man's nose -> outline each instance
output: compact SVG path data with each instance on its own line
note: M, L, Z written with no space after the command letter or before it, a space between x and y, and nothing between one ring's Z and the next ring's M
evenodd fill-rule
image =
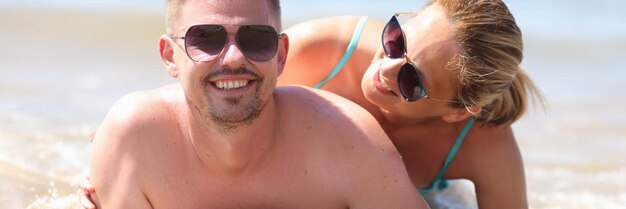
M246 60L246 58L234 37L230 38L228 38L228 39L223 52L222 63L223 66L228 67L234 67L231 69L234 69L238 67L240 67L245 64Z

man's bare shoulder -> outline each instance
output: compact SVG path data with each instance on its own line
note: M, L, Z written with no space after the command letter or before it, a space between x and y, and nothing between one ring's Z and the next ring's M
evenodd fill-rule
M109 140L112 139L123 139L143 134L146 132L153 132L159 130L158 127L171 125L177 121L179 117L179 104L182 97L182 92L179 85L171 85L152 90L134 92L124 96L114 103L114 104L109 110L104 120L98 129L94 140L98 140L98 138L105 137Z
M305 116L312 120L310 123L321 120L328 120L327 122L333 123L333 121L344 121L344 120L365 125L371 125L376 126L378 124L370 113L356 103L330 92L316 89L304 86L281 86L276 89L275 95L280 106L281 112L288 111L294 111L299 112L297 117L301 117Z
M136 205L148 205L147 201L142 192L143 183L142 179L146 177L146 174L158 167L153 161L160 160L154 155L164 143L155 143L155 141L170 138L176 134L178 117L176 110L180 89L178 85L174 85L148 91L134 92L119 99L110 109L94 136L90 161L90 177L99 193L100 202L119 209L115 205L134 205L130 208L140 208Z
M330 92L324 91L302 86L283 86L277 88L276 95L280 110L286 116L316 132L316 134L323 135L333 143L341 144L356 148L383 150L386 153L399 157L397 151L384 131L379 124L371 114L359 105L349 100Z
M331 188L343 194L348 194L350 208L420 208L419 195L412 185L405 170L401 157L383 130L371 114L358 105L344 98L329 92L300 86L286 86L277 88L275 95L281 119L289 121L285 126L292 132L288 134L301 146L289 146L296 147L298 155L305 153L315 153L309 157L317 160L307 163L314 164L316 168L323 170L326 182L331 182ZM302 130L301 126L308 127Z

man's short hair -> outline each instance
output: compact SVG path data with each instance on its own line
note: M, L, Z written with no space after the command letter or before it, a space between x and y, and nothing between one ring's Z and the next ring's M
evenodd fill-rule
M167 33L171 33L170 28L171 27L173 18L177 17L181 7L183 6L184 0L166 0L166 29ZM282 24L281 23L281 15L280 0L267 0L270 5L271 11L274 15L277 25L278 28L276 28L277 31L281 31Z

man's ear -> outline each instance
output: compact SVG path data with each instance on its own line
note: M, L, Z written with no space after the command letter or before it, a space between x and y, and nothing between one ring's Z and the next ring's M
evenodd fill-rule
M468 119L468 118L477 116L481 113L482 109L483 108L477 105L474 105L474 106L458 108L454 108L450 109L450 111L441 116L444 121L449 122L449 123L462 121Z
M285 33L281 34L282 38L279 39L279 44L277 53L278 63L278 75L282 74L283 71L285 66L289 49L289 37Z
M170 39L170 38L165 35L162 35L159 40L159 53L161 57L163 63L169 75L174 78L177 78L179 73L176 67L176 65L173 58L174 57L174 53Z

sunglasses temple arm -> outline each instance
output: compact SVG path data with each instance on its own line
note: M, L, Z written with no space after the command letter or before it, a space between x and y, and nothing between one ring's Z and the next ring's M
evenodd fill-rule
M436 101L447 102L459 104L463 104L461 102L457 101L442 99L430 97L431 96L426 95L425 97L424 95L424 98Z
M397 12L393 14L396 16L405 15L413 15L417 13L413 12Z

